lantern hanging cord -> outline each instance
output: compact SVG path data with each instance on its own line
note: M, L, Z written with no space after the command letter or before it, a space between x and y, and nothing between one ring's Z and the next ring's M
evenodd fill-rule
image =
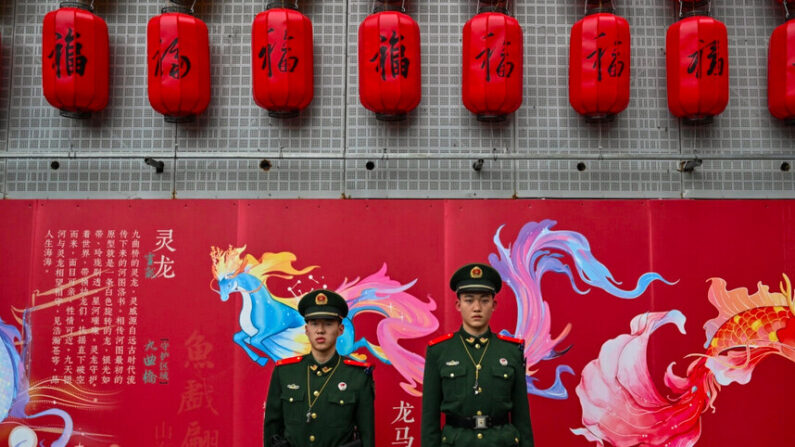
M710 16L711 14L711 0L694 0L691 4L690 8L686 13L684 4L687 3L683 0L679 0L679 18L681 19L686 17L690 17L703 15ZM700 10L699 8L706 5L706 10Z
M587 0L585 4L585 16L601 13L614 13L615 9L613 0Z

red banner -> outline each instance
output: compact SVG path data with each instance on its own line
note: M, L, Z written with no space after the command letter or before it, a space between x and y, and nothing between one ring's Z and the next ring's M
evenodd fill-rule
M277 359L307 352L301 326L275 331L268 317L293 314L299 296L319 286L335 290L349 302L351 330L337 342L340 353L375 362L377 441L378 446L419 446L423 356L429 339L457 329L460 322L448 284L450 273L466 262L487 262L499 270L505 282L491 328L525 340L531 417L537 446L642 445L788 445L795 442L791 405L795 395L795 311L789 278L795 257L791 222L795 206L789 201L270 201L2 201L0 307L0 445L25 446L256 446L262 443L263 408L270 374Z

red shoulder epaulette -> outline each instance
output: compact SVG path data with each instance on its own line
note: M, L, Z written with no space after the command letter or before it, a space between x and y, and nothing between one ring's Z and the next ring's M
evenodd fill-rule
M343 362L344 364L361 367L366 368L370 368L374 365L368 362L361 362L349 359L345 359Z
M500 334L497 334L497 337L502 340L515 343L518 344L523 344L524 340Z
M451 338L456 334L454 333L450 333L443 335L432 340L427 345L432 346L439 343L443 341L445 341Z
M297 363L301 361L303 357L304 356L295 356L297 357L285 358L278 361L277 360L276 366L280 366L290 364Z

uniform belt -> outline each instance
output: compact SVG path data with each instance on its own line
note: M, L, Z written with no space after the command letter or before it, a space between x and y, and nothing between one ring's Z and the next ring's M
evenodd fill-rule
M509 424L509 419L508 414L504 414L496 416L479 415L468 417L463 417L453 414L445 413L446 416L445 421L446 424L457 428L462 428L480 430L502 425Z

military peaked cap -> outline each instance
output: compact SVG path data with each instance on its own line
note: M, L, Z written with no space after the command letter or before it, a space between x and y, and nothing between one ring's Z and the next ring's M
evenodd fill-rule
M341 319L346 317L348 313L348 306L344 299L338 294L332 291L321 289L306 293L299 302L298 306L298 310L305 320L316 319Z
M474 263L465 265L457 270L452 276L450 280L450 288L458 294L469 291L489 292L495 294L500 291L502 285L502 281L498 272L490 266L485 264Z

